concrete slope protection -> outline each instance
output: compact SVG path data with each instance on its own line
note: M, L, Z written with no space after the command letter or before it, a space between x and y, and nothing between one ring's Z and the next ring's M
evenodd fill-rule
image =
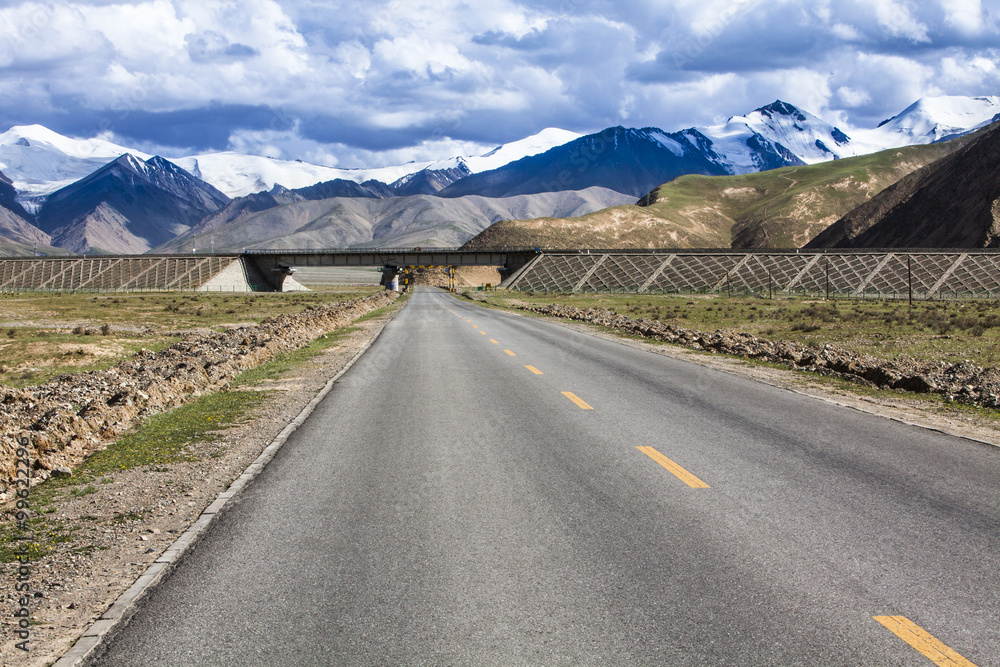
M988 446L911 427L533 319L474 306L444 293L420 288L378 339L166 580L141 602L132 620L93 660L98 665L558 664L923 665L930 651L946 651L979 666L1000 664L1000 596L997 592L1000 452Z

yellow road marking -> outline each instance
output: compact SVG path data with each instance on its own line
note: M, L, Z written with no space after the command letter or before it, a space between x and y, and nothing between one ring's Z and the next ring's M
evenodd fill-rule
M499 344L497 340L493 339L490 339L490 342L493 344Z
M905 617L901 616L877 616L872 617L905 642L936 664L942 667L974 667L976 666Z
M488 334L484 331L480 331L481 334L485 336L486 335Z
M537 375L543 375L543 372L541 371L535 367L530 365L526 365L525 368Z
M517 356L516 355L514 352L505 349L504 352L510 356L513 357Z
M587 410L593 410L594 408L588 404L571 392L562 392L563 395L576 404L582 409Z
M692 488L710 488L708 485L662 454L652 447L645 446L641 446L636 448L651 458Z
M478 329L478 326L473 324L472 326L474 326L472 327Z

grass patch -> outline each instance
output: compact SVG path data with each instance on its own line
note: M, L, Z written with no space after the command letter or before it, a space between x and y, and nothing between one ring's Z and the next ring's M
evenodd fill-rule
M411 293L407 292L401 296L392 303L388 305L370 312L364 315L356 320L358 323L381 317L386 314L395 312L402 308L409 299Z
M98 476L142 466L167 464L176 462L198 460L188 447L193 443L215 441L217 432L240 421L248 412L262 403L269 393L258 391L225 391L206 396L194 402L149 418L133 433L122 438L105 449L94 454L78 468L79 473L86 476Z

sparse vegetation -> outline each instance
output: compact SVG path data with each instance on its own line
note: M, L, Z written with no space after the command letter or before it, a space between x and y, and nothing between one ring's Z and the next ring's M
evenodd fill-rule
M304 307L351 299L378 291L376 287L352 286L289 294L259 293L183 293L175 292L104 295L61 293L20 293L0 295L0 321L7 320L6 338L1 344L0 383L17 387L40 384L66 373L105 369L143 349L157 351L180 340L170 334L183 329L231 326L244 323L257 323L269 317L301 311ZM30 326L10 327L16 321Z
M908 356L925 360L957 361L968 360L982 366L1000 365L1000 301L916 301L911 308L906 302L849 300L820 301L796 298L769 299L725 297L711 295L694 299L673 296L563 295L539 295L497 292L486 297L488 302L502 306L515 300L539 305L555 303L582 308L606 308L630 317L662 320L682 327L706 331L726 329L749 333L770 339L792 341L808 344L831 344L885 358Z

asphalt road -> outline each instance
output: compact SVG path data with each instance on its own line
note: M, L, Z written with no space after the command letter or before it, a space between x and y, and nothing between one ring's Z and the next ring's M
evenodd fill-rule
M1000 665L1000 450L908 426L566 329L552 323L484 309L430 289L418 292L248 489L146 602L96 665L928 665L935 646L940 665Z

